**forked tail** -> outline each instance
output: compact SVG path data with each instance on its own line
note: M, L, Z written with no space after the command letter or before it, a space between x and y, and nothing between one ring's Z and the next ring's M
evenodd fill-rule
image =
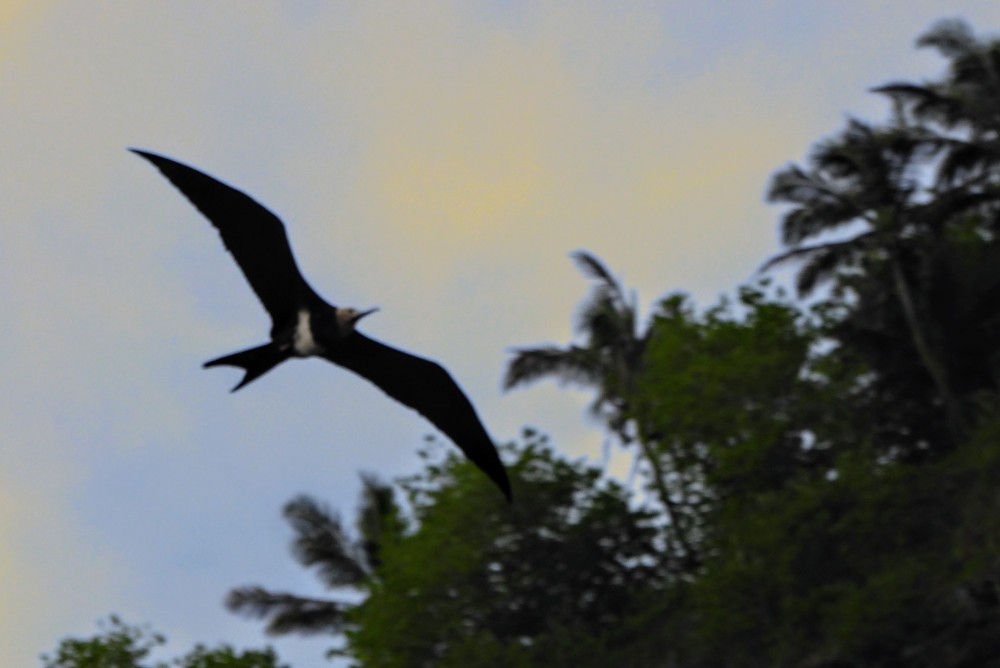
M203 363L203 369L218 366L231 366L244 369L246 373L243 378L230 392L236 391L267 372L290 357L289 353L281 351L274 343L269 343L260 346L231 354Z

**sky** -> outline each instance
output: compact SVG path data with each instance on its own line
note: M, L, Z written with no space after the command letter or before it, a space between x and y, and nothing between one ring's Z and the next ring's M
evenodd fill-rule
M260 623L233 616L221 605L227 590L247 583L314 596L325 592L291 559L281 507L300 492L314 495L351 518L364 470L389 478L419 471L418 449L433 427L355 376L317 360L292 361L234 395L237 370L201 370L202 361L264 342L270 322L208 223L150 166L125 150L132 146L173 156L249 193L284 219L300 266L314 287L334 304L382 308L361 325L366 334L444 362L471 397L497 442L512 441L526 425L547 432L560 453L600 463L604 434L584 413L589 395L547 383L505 394L499 384L512 347L571 341L574 310L589 290L568 254L582 248L600 256L645 305L679 289L706 306L752 278L762 261L778 250L776 209L762 198L769 175L842 127L848 115L882 120L887 105L867 89L890 80L936 78L944 65L933 52L914 50L914 39L942 17L964 16L980 34L1000 31L1000 4L994 0L639 2L477 0L433 3L277 1L0 0L0 363L0 650L5 665L29 667L67 635L90 635L109 613L152 626L171 639L165 655L181 654L196 642L255 647L271 642L295 666L321 665L328 639L268 639ZM627 470L627 455L616 453L610 470Z

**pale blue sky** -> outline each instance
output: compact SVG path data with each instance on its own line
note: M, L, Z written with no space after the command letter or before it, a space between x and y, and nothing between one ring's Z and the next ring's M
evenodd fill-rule
M445 362L473 398L496 440L510 441L525 424L547 431L562 452L599 459L602 434L581 413L589 397L546 385L504 396L498 386L510 346L569 340L571 316L588 287L566 256L581 247L601 256L647 303L673 289L687 290L705 304L749 278L776 245L776 211L761 202L768 175L841 127L848 112L879 119L886 107L866 89L891 79L936 77L943 65L932 53L913 50L914 39L940 17L965 16L979 32L1000 30L1000 3L984 1L536 2L171 2L3 1L0 5L0 302L6 321L0 332L0 434L0 641L5 666L31 666L65 634L88 634L110 611L168 634L174 654L196 641L262 645L261 625L229 615L220 602L232 586L253 583L310 594L322 594L290 558L280 507L298 492L313 494L351 513L362 469L393 477L417 470L416 450L432 427L347 372L317 361L291 363L233 396L237 372L200 369L202 361L263 341L269 322L209 225L151 167L124 150L137 145L190 163L254 195L285 219L301 265L315 287L334 303L383 307L364 323L366 333ZM329 642L316 639L276 643L297 666L316 665Z

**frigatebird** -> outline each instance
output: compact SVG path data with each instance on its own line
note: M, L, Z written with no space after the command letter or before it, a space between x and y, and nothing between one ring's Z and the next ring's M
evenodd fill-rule
M378 309L362 310L333 306L320 297L303 277L295 261L282 221L274 214L246 194L184 164L147 151L129 149L152 163L210 221L272 320L271 342L205 362L204 367L231 366L245 370L244 378L232 389L233 393L290 358L317 356L350 370L372 382L391 397L420 413L452 440L501 490L509 502L512 497L508 477L493 443L471 403L449 373L437 363L397 349L365 336L355 328L360 320Z

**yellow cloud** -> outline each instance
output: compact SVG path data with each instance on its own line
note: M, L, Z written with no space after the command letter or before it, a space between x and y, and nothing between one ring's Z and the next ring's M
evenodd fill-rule
M5 67L8 61L16 51L21 42L31 26L45 18L51 7L51 3L45 0L0 0L0 84L2 84Z
M551 146L553 111L543 107L559 95L566 79L555 61L534 49L523 49L509 39L499 36L483 41L473 55L453 54L456 60L444 63L429 53L414 54L406 48L407 58L392 59L376 76L383 76L382 85L369 100L373 116L371 151L363 158L367 193L399 233L401 244L422 246L427 239L450 250L492 242L511 233L510 223L526 219L543 207L554 186Z
M650 265L690 259L691 246L669 242L682 236L701 245L718 245L718 234L710 229L728 225L758 202L768 171L781 163L782 141L775 142L790 122L773 116L765 104L745 103L765 96L750 73L758 58L733 53L714 70L672 80L674 90L664 90L636 75L655 55L670 54L669 36L654 30L655 19L638 20L636 13L581 9L567 13L550 12L540 17L536 31L516 35L495 28L471 38L459 12L423 12L419 18L383 13L370 21L366 40L353 45L366 74L357 84L366 109L366 153L361 156L361 190L376 219L392 224L381 250L387 259L411 256L422 283L445 281L444 270L455 271L454 258L489 252L536 264L531 252L545 249L547 267L568 251L585 245L600 253L618 248ZM756 241L767 237L767 231L747 231ZM745 239L734 239L734 249L745 250Z
M43 0L4 0L0 5L0 30L5 32L17 27L18 24L33 17L37 18L48 9L48 3Z

